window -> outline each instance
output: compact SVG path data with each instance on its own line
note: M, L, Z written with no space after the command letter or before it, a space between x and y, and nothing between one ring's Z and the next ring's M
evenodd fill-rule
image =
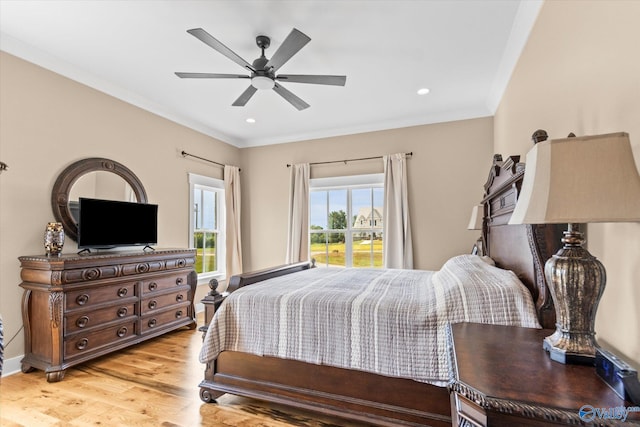
M310 253L318 266L369 267L383 267L383 206L384 178L383 174L372 174L347 177L323 178L310 180Z
M225 208L224 181L217 179L189 173L190 195L190 229L189 234L192 247L196 249L196 261L195 268L199 279L224 278L225 274Z

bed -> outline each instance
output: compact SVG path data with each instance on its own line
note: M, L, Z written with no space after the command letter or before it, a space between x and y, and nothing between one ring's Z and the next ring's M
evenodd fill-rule
M226 393L261 399L382 426L451 426L450 402L447 387L447 349L442 330L447 322L466 321L553 328L555 313L543 274L544 262L557 250L562 232L560 226L507 225L522 183L525 168L517 156L506 158L496 155L484 187L484 216L482 236L487 257L464 255L451 258L439 271L389 270L382 271L313 268L306 262L231 277L228 291L233 292L217 311L213 319L204 319L208 327L200 357L206 363L205 376L199 387L202 401L209 402ZM251 312L251 321L238 331L232 328L247 312ZM416 294L407 294L409 285L396 286L400 276L417 289ZM364 290L356 293L349 291L351 284ZM274 297L271 292L281 288L286 291ZM308 305L313 298L319 299L318 305ZM261 311L257 309L270 304L271 308ZM400 311L410 313L405 317L399 317Z

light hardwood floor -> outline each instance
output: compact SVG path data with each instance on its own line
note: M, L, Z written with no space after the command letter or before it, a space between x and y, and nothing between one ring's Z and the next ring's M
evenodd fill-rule
M198 385L203 376L203 365L197 361L201 343L201 331L182 329L69 369L62 382L48 383L43 372L38 370L26 374L20 373L3 378L0 383L0 427L77 426L156 426L160 427L231 426L261 426L276 427L287 426L320 427L344 426L361 427L365 425L250 399L227 395L222 396L216 404L207 404L200 401Z

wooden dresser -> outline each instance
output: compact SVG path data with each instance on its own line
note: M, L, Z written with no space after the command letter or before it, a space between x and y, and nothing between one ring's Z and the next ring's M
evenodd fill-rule
M551 334L553 330L467 323L453 324L449 338L452 361L452 378L450 383L453 425L466 427L483 426L537 426L568 425L579 426L640 425L640 408L620 398L597 375L593 366L577 365L567 365L552 361L542 347L543 338ZM620 410L629 410L625 420L613 417L599 417L596 411L601 409L620 416Z
M180 249L165 249L153 251L103 252L95 254L51 256L20 256L23 294L22 310L25 333L25 356L22 362L22 372L28 372L36 368L45 371L48 382L61 381L67 368L108 353L185 326L196 328L195 311L193 303L197 278L194 268L196 250Z

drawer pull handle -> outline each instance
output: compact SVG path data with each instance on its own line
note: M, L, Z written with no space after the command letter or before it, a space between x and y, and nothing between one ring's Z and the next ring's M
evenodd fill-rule
M155 300L151 300L148 304L149 309L153 310L154 309L157 307L157 301Z
M148 326L151 328L155 327L157 322L155 318L148 320Z
M184 297L182 294L178 294L176 297L176 301L179 302L183 301Z
M117 313L118 317L125 317L127 315L128 311L127 307L122 307L118 309Z
M157 283L155 282L151 282L148 287L150 291L155 291L157 288Z
M187 260L181 259L177 261L177 266L180 268L182 268L186 266L186 261Z
M127 295L128 291L128 289L126 288L120 288L118 291L118 296L121 297L125 297Z
M83 350L87 348L88 344L88 340L87 338L83 338L76 343L76 348L79 350Z
M76 322L76 326L80 328L85 328L89 321L89 319L87 316L83 316L79 318L78 318Z
M117 336L121 338L125 336L126 336L127 332L128 332L128 328L126 327L121 327L117 332Z
M182 310L180 310L176 312L175 317L179 319L180 318L181 318L183 313Z
M89 295L85 294L81 294L83 295L79 295L76 299L77 304L80 305L85 305L89 300Z
M176 285L180 286L181 285L183 284L184 280L182 277L180 277L176 279Z

